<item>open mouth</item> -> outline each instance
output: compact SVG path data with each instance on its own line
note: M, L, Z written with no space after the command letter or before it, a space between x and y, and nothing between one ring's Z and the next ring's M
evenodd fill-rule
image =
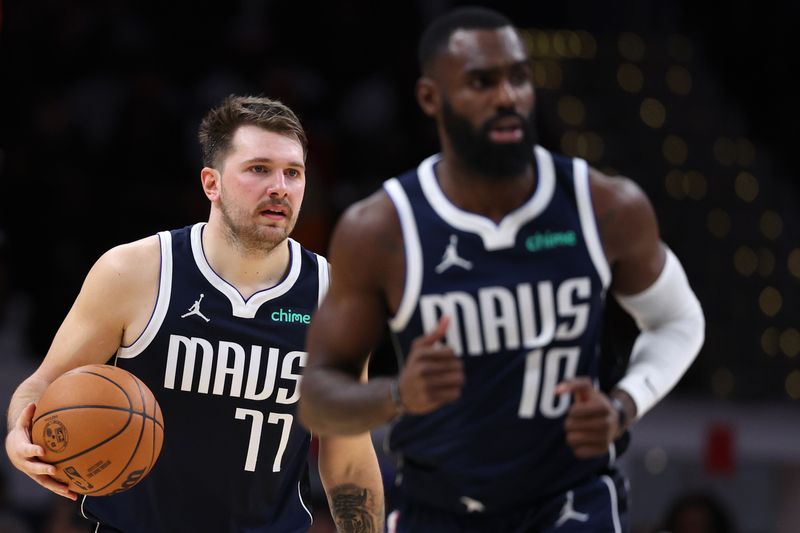
M520 142L523 138L524 134L521 119L514 117L506 117L494 121L488 133L491 141L499 143L511 143Z
M276 207L270 207L260 211L261 216L267 218L271 220L282 220L287 217L287 213L284 208Z

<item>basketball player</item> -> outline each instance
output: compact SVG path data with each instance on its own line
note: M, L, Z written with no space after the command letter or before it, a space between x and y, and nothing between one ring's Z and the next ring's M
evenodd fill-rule
M299 384L306 359L303 342L310 318L328 288L329 263L289 237L297 219L305 191L306 136L295 114L282 103L264 98L231 96L204 118L199 133L205 165L200 174L203 190L212 204L208 221L112 248L95 263L40 367L18 387L11 401L6 449L13 464L52 492L75 499L77 495L51 477L55 468L38 460L44 451L30 442L29 430L37 399L52 380L79 365L109 362L133 372L152 389L164 413L165 439L160 457L152 472L131 490L107 497L81 497L81 513L97 524L96 531L156 533L241 532L306 532L311 524L307 462L311 435L296 420ZM320 437L319 469L339 531L383 531L383 484L368 432L346 437Z
M357 434L394 418L387 444L398 457L397 497L387 521L389 532L485 532L626 531L626 488L615 468L616 440L674 386L698 353L704 334L704 316L679 262L660 239L654 211L640 188L627 178L605 176L582 161L554 154L536 144L532 118L535 100L529 60L523 40L506 17L487 9L461 8L435 21L422 36L419 50L422 75L417 84L418 103L435 120L442 151L347 210L335 229L330 252L336 268L328 297L314 317L307 340L309 359L301 389L300 420L318 434ZM607 395L598 389L600 335L605 298L610 290L642 328L625 375ZM397 379L358 380L368 354L378 344L387 318L402 367Z

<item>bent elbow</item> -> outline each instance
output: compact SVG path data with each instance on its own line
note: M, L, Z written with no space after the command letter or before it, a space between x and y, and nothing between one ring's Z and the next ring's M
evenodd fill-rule
M301 425L313 433L319 433L320 430L318 417L315 414L313 397L314 393L311 387L307 384L308 378L304 377L300 385L300 396L297 407L297 416Z

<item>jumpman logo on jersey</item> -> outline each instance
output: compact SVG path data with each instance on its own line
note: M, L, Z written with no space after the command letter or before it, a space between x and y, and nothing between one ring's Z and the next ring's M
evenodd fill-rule
M205 316L199 309L200 303L205 295L201 293L200 298L194 302L194 304L190 307L188 312L182 315L181 314L181 318L185 318L192 315L198 315L207 322L211 320Z
M455 235L450 235L450 241L445 250L441 263L435 268L435 273L440 274L452 266L458 266L467 270L471 270L473 266L471 262L462 258L458 255L457 248L458 237Z
M468 513L479 512L485 512L485 507L483 503L475 499L465 496L460 497L460 502L464 504Z
M575 520L581 522L587 522L589 518L588 513L583 513L575 511L573 505L574 495L573 491L568 491L566 494L566 500L560 512L559 518L555 524L556 528L562 525L568 520Z

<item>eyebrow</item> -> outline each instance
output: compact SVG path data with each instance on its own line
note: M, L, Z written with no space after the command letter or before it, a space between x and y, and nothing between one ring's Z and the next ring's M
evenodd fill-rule
M531 62L528 59L524 60L516 61L510 64L488 67L477 67L467 68L465 72L469 75L477 75L492 74L507 68L513 68L523 66L530 66Z
M274 164L275 161L269 158L259 157L244 160L243 164L247 165L259 163ZM286 164L290 167L305 169L304 163L295 161L290 161Z

